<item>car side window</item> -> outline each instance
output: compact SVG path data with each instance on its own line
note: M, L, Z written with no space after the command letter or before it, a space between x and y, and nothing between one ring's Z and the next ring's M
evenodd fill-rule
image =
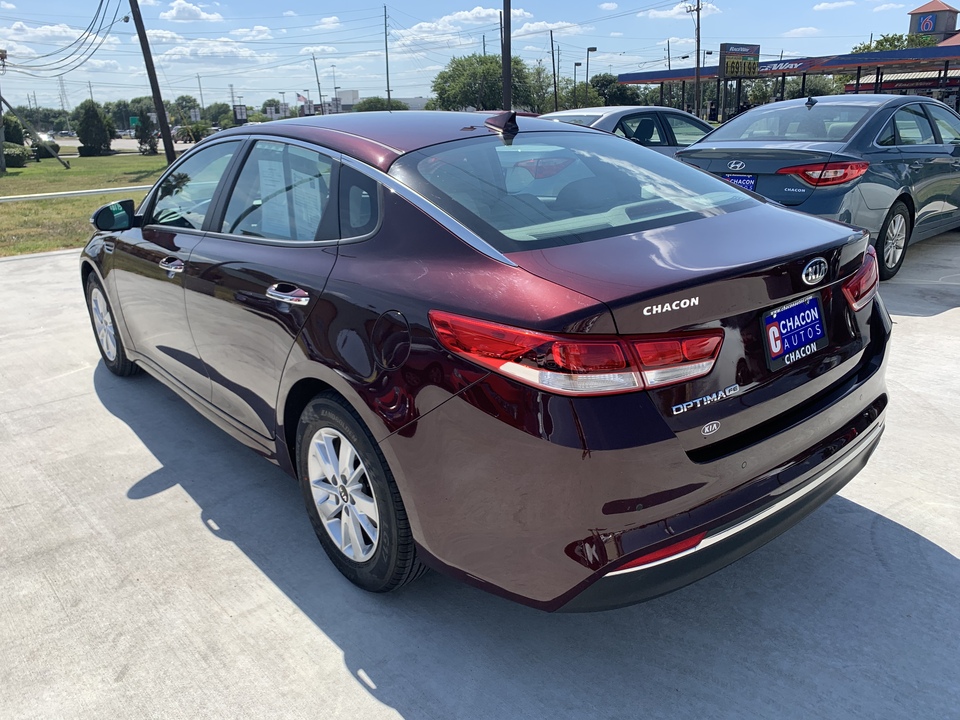
M335 217L327 218L329 211L337 206L330 204L334 160L320 153L294 145L273 141L258 141L249 154L232 192L221 226L221 232L254 237L290 241L309 241L335 239L337 235Z
M678 146L685 147L697 141L705 135L707 131L682 116L671 113L665 113L664 116L674 134Z
M901 109L896 112L894 119L899 145L921 145L936 144L932 126L920 107L912 104Z
M645 146L664 145L665 143L655 115L649 113L631 116L623 119L618 123L615 134L625 137Z
M951 144L955 145L960 144L960 119L946 109L929 103L926 107L939 131L941 138L943 144Z
M161 225L201 230L214 195L233 156L241 144L237 141L215 144L194 153L160 181L157 194L145 224Z
M896 146L896 132L893 119L890 119L885 125L883 129L879 134L876 141L877 145L884 147L892 147Z
M340 211L340 237L346 239L364 236L374 231L379 223L380 205L379 183L371 178L347 166L342 166L340 173L339 191Z

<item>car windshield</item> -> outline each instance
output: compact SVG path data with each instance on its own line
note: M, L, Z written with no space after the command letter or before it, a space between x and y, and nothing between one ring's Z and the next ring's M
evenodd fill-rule
M758 204L757 200L719 179L612 135L577 132L536 132L519 134L510 141L495 135L432 146L401 157L389 172L501 251L508 252L584 242L653 229L740 210Z
M745 140L750 141L790 141L843 142L849 139L873 108L861 105L849 105L821 102L810 106L804 104L784 106L775 104L751 110L732 119L714 131L710 137L711 141Z

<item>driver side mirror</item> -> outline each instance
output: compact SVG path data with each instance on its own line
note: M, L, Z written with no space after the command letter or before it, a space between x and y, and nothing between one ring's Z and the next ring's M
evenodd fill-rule
M123 231L132 228L134 224L134 200L126 199L117 203L113 203L100 207L91 218L91 222L98 231Z

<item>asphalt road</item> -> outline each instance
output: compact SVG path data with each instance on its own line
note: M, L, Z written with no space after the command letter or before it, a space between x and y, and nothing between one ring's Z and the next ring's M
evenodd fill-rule
M75 251L0 260L0 533L0 714L5 718L407 718L412 719L813 718L960 718L960 424L960 232L911 246L903 271L881 291L896 323L888 380L891 397L886 435L869 465L841 494L785 535L732 566L688 588L640 606L592 615L546 615L430 574L401 593L376 597L353 588L324 559L293 481L218 430L148 376L118 379L102 368L84 308Z

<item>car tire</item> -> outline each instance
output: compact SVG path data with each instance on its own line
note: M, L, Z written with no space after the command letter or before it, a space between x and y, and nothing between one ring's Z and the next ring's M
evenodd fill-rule
M85 293L88 310L98 348L104 363L108 370L118 376L130 376L139 372L140 368L128 358L113 319L112 308L102 285L96 275L91 272L86 281Z
M912 229L912 221L909 209L903 202L897 201L891 208L881 228L876 245L879 262L879 272L881 280L888 280L895 276L902 265L907 250Z
M298 475L308 513L316 534L331 561L344 576L356 585L368 591L382 593L394 590L420 577L427 570L418 560L411 530L400 494L386 461L361 419L344 399L332 392L318 395L306 406L299 421L296 444Z

